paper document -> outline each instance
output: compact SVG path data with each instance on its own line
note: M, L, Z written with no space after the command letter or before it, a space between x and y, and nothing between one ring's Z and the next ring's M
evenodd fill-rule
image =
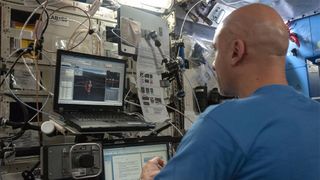
M151 43L149 43L144 39L142 39L139 45L138 53L137 68L137 82L138 94L143 114L147 121L154 122L162 122L170 118L166 108L163 95L165 90L160 86L161 74L161 70L164 68L161 64L162 58L157 48L152 45L153 41L151 39ZM167 54L169 52L163 52Z

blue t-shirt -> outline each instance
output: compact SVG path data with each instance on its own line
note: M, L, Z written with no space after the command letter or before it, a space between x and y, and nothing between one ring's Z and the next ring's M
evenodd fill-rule
M174 156L155 178L155 180L202 180L206 179L215 180L258 180L262 179L273 180L320 180L320 103L316 102L305 97L297 92L292 87L281 85L269 85L256 90L250 97L229 101L217 106L211 106L204 112L187 133L180 144L177 152Z

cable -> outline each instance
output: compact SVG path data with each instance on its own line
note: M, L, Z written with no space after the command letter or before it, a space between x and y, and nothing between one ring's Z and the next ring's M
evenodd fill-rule
M38 54L37 56L35 52L32 56L33 59L35 63L34 62L35 68L36 78L36 82L40 82L39 78L40 74L40 71L38 65L39 56ZM39 94L40 88L39 84L41 83L37 83L36 86L36 109L39 110ZM36 115L39 128L41 126L40 121L40 115L37 111ZM42 144L42 135L41 131L38 132L39 138L39 143L41 147ZM37 51L36 49L36 45L37 39L35 39L34 46L34 50ZM40 51L39 49L38 53L39 55L39 50Z
M30 122L41 112L41 113L44 111L42 111L47 104L50 97L50 95L48 95L44 103L37 113L27 121Z
M124 100L124 101L128 103L136 106L141 108L141 105L133 102L132 101Z
M140 75L140 76L135 80L137 85L138 79L139 81L141 77L142 77L147 73L155 74L153 73L155 72L145 72L141 74ZM124 98L124 100L126 100L129 94L132 90L132 87L130 87L127 93Z
M77 23L82 26L83 26L87 29L89 29L89 27L87 26L82 22L75 20L76 19L67 18L68 21L71 21Z
M0 137L0 140L7 140L14 141L18 139L24 134L25 130L21 129L20 131L13 135L9 137Z
M92 34L95 35L98 40L99 43L97 44L99 45L97 49L99 51L99 55L102 55L102 50L103 52L102 46L103 48L103 42L100 36L96 31L95 33Z
M190 81L186 74L183 73L184 76L187 80L190 87L192 91L192 93L195 99L196 103L199 113L201 113L201 111L198 100L192 86Z
M3 80L1 81L0 86L0 87L4 84L5 80L6 78L7 80L8 75L12 73L14 67L22 56L26 53L28 49L25 49L24 51L20 53L12 65L9 70L5 75Z
M16 99L13 95L8 93L6 93L2 94L11 98L17 102L17 103L20 107L22 112L19 117L24 121L22 122L26 122L28 119L29 113L27 107L25 106ZM4 119L2 119L2 122L4 123L8 122ZM9 121L9 118L8 119Z
M44 6L46 2L46 1L43 3L34 10L25 23L20 32L19 40L20 38L20 44L22 41L22 33L26 25L30 20L31 18L34 14L39 8ZM36 80L35 76L34 76L26 62L24 58L25 57L22 57L23 61L27 68L30 74L33 78L34 79ZM36 81L38 82L37 84L51 95L53 96L53 93L49 91L43 86L42 86L40 82ZM89 32L89 29L88 32L86 36L85 36L81 42L80 42L75 46L67 50L71 50L81 44L86 38ZM75 7L73 6L64 6L62 7L57 9L50 14L50 16L52 16L54 12L64 8L71 7ZM77 8L81 10L87 15L88 15L85 11L80 8L76 7ZM91 27L91 22L89 19L89 27ZM90 19L89 15L88 18ZM84 20L83 24L85 22ZM2 83L3 85L3 82Z
M182 31L186 20L188 15L192 10L192 9L198 5L198 4L202 2L202 0L200 0L192 6L186 14L185 16L180 30L179 39L181 39L182 35Z
M83 9L76 6L64 6L62 7L61 7L57 9L56 9L51 13L49 17L50 17L56 12L62 9L69 8L76 8L83 12L87 17L88 18L84 21L83 21L82 25L83 24L87 21L89 21L88 24L89 22L89 26L87 34L85 36L82 41L81 41L76 45L73 47L67 50L69 50L69 51L75 48L81 44L87 37L88 35L93 33L93 32L91 33L92 29L91 18L89 14L84 10ZM77 30L81 25L81 24L75 29Z
M174 108L172 108L172 107L165 104L160 103L163 105L170 109L171 109L177 112L183 116L192 124L193 124L193 121L188 117L178 110ZM127 100L126 99L129 93L131 92L132 88L130 88L127 93L124 99L124 101L130 104L132 104L136 106L141 107L141 105L135 103ZM138 80L146 73L156 73L154 72L145 72L137 78L136 83L137 85ZM170 59L172 59L171 57Z
M38 161L31 169L30 171L32 172L40 165L41 161Z
M193 122L190 118L180 111L170 106L166 105L165 104L166 107L172 110L173 110L178 113L185 117L192 125L193 123Z
M25 49L18 49L16 50L9 55L8 57L9 58L5 59L5 65L7 63L7 59L8 59L10 58L14 55L19 51L23 50ZM1 87L3 85L0 85L0 89ZM4 80L7 78L2 79Z
M21 175L23 178L24 179L29 179L27 180L31 179L35 179L35 175L33 173L36 168L40 165L40 161L38 161L30 170L26 170L21 173Z
M35 4L18 4L13 2L15 1L10 2L6 0L0 0L1 3L4 3L16 6L25 7L37 7L37 5ZM48 5L52 6L53 5L63 2L65 0L50 0L49 2L48 0ZM20 2L22 2L21 0Z
M57 118L59 119L63 119L63 117L59 115L59 116L53 114L38 110L39 109L36 109L33 107L29 105L24 102L18 97L17 96L10 88L9 82L7 80L5 81L11 94L20 102L24 105L33 110L37 112L39 112L43 114L48 116L52 116Z
M47 88L42 85L40 81L38 81L34 74L32 72L28 64L27 63L25 58L23 56L22 58L23 62L32 78L37 82L37 86L38 85L52 96L54 96L54 94L48 90L47 89Z
M178 132L182 137L183 135L183 134L180 129L176 126L174 124L171 120L172 119L168 119L166 120L164 126L162 123L160 127L157 127L151 131L151 133L146 136L154 136L160 134L162 134L160 133L171 126L178 131Z
M22 128L22 130L33 130L38 131L42 130L40 128L40 126L38 126L32 125L26 122L21 123L12 121L7 121L6 120L5 125L12 126L13 129L18 128Z
M0 87L2 86L5 81L8 86L8 88L12 95L22 104L29 108L32 106L29 106L16 96L11 89L9 84L7 81L7 79L8 75L12 73L14 67L18 61L29 49L25 49L17 58L14 62L7 74L5 76L3 80L0 85ZM19 35L20 41L20 46L22 42L22 33L24 29L36 11L45 4L46 4L46 0L43 4L38 3L41 5L37 7L28 18L20 32L20 37ZM25 130L22 128L20 132L19 132L15 135L11 137L8 137L13 140L14 140L20 137L24 134ZM36 108L37 113L36 116L38 116L38 123L39 121L39 114L40 113L44 106L39 110L38 104L38 100L37 101L37 110ZM43 37L43 33L44 33L48 25L49 18L48 17L48 13L47 16L47 23L41 34L41 38ZM8 57L8 59L14 54L20 50L22 50L20 49L18 50L17 50ZM38 94L39 86L37 86L37 98L38 98ZM46 104L49 98L49 96L48 96L46 101L44 105L47 105ZM34 118L30 118L32 119L25 123L25 127L26 126L28 122L32 120ZM32 49L35 49L36 43L34 43L34 48ZM39 82L37 79L40 79L36 77L36 81ZM46 10L44 6L44 10L47 14ZM37 66L37 62L35 65ZM37 41L37 39L34 40ZM38 72L37 74L39 74ZM7 62L7 59L6 60Z
M13 70L14 67L20 58L22 59L25 66L26 66L29 73L33 78L40 86L42 88L51 95L53 96L54 94L51 92L46 89L48 88L46 88L42 85L41 85L40 81L37 81L35 77L31 71L30 67L28 66L24 57L22 56L26 53L22 53L22 55L16 59L8 72L5 76L5 77L2 81L0 85L0 87L3 85L4 81L7 77ZM12 54L6 59L8 59L14 54ZM14 53L20 50L22 49L19 49L14 52ZM51 65L52 65L50 61L49 60L50 64ZM26 50L28 50L27 48ZM5 62L6 64L6 61Z
M146 119L148 119L149 122L150 120L144 116L138 112L128 112L130 113L126 112L125 111L126 114L131 115L135 115L142 119L146 121Z
M114 28L110 30L112 31L111 32L116 36L130 45L134 47L136 46L134 45L130 42L123 38L119 35L114 32Z
M84 38L75 46L71 48L69 48L69 44L67 45L67 49L70 50L71 50L77 47L82 43L84 42L86 38L89 34L91 30L90 24L89 27ZM84 21L80 24L79 24L75 30L70 37L68 42L70 42L72 38L73 38L75 34L79 29L79 27L87 21L87 19ZM78 34L76 37L77 37L80 35ZM90 19L89 22L91 22Z
M76 40L82 33L86 33L88 31L85 29L80 29L75 31L73 31L75 32L71 35L67 44L67 50L69 48L70 44L72 44L72 46L74 42L72 40L75 39ZM72 43L70 42L72 41Z
M9 86L8 87L10 88L8 88L11 93L16 99L18 101L27 107L31 109L36 111L38 113L43 113L49 116L51 115L55 117L56 117L60 118L59 117L52 114L48 113L42 111L45 106L47 103L49 99L51 94L53 95L53 93L49 94L48 95L48 96L45 102L41 108L39 109L41 110L36 110L32 107L23 102L22 100L15 95ZM17 49L8 56L8 59L16 53L16 52L21 51L21 49ZM41 52L43 56L45 56L49 62L51 66L52 65L53 65L49 58L45 54ZM28 65L27 66L27 67L29 71L32 75L35 78L33 74L32 74L30 69ZM30 122L37 114L35 115L29 120L27 121ZM41 85L41 83L39 84L43 87L41 88L47 89ZM7 80L6 83L7 84L8 84ZM39 83L38 80L37 82ZM22 57L23 59L23 56Z
M56 0L56 2L53 1L55 0L52 0L49 4L49 0L48 3L48 4L52 6L53 5L59 4L60 3L64 1L65 0Z
M22 112L23 119L24 123L23 124L21 123L12 122L8 120L4 120L4 119L1 120L3 124L12 126L14 128L15 126L19 126L20 127L20 131L11 136L7 137L1 137L0 140L15 140L19 138L23 135L25 131L25 127L27 126L26 122L27 122L28 111L26 106L25 106L15 97L11 94L4 93L6 94L3 94L13 99L20 105Z
M160 103L170 109L175 111L176 112L180 114L184 117L192 124L193 124L193 121L188 117L178 110L172 107L165 104ZM127 100L126 99L129 93L131 92L132 88L130 88L124 98L124 101L130 104L134 105L138 107L140 107L142 106L138 104ZM124 39L113 31L114 29L115 28L111 29L111 32L119 38L129 43L130 44L126 39ZM156 73L154 72L145 72L137 78L136 83L137 85L137 81L146 73ZM171 60L175 60L174 59L168 56ZM202 2L200 1L196 3ZM193 8L192 6L191 10Z
M40 84L39 75L40 77L40 71L38 65L39 55L39 51L41 51L36 48L38 40L36 39L35 38L33 46L34 44L33 50L34 48L34 53L32 53L32 58L34 62L36 78L36 82L39 82L36 85L36 109L39 110L39 94L40 88L39 84ZM39 143L41 147L42 145L42 134L40 130L38 133L39 139ZM39 128L41 126L40 121L40 115L37 111L36 115L38 116L36 116ZM42 46L42 44L41 39L38 46ZM28 125L26 122L25 126Z
M80 29L74 32L78 32L79 33L75 36L74 37L75 33L70 38L67 45L67 48L69 48L69 46L74 44L75 40L83 33L85 33L88 31L85 29ZM102 55L101 54L102 41L99 35L97 35L99 34L95 32L91 35L94 36L95 36L98 41L98 43L96 47L96 51L95 55L96 54ZM93 51L93 44L92 45L92 49ZM94 53L92 52L93 55ZM93 42L93 38L92 41Z
M171 124L177 131L181 136L184 136L182 132L181 132L179 128L174 125L171 120L166 121Z
M22 38L23 32L26 26L29 22L30 20L39 8L44 6L46 3L46 1L41 4L41 5L34 9L34 11L33 11L25 22L23 26L20 31L19 37L20 43L20 47L22 47Z
M49 15L47 10L45 6L43 11L45 12L46 16L47 17L45 26L41 33L40 40L43 39L43 36L48 26L49 22ZM38 1L40 0L35 0L40 6L42 4ZM45 4L47 7L48 1L44 1L47 3ZM42 19L42 14L39 19L43 20ZM37 37L37 32L36 35Z
M85 23L87 20L88 22L88 30L86 34L82 40L77 44L71 48L65 49L69 51L70 51L77 47L82 43L83 43L89 34L91 35L94 31L92 29L91 18L90 16L86 11L81 8L80 7L67 5L68 6L63 6L52 11L50 15L49 13L49 17L50 17L56 12L62 9L69 8L74 8L78 9L84 13L86 15L87 19L80 24L75 30L72 35L73 37L73 34L77 31L79 27ZM50 53L56 53L56 51L49 50L45 49L43 49L45 52Z
M175 111L183 116L188 120L189 120L190 123L193 124L193 121L188 117L178 110L170 106L163 104L164 105L170 109L174 110ZM166 122L169 122L179 133L179 135L180 133L182 137L183 135L183 134L178 127L174 125L171 121L170 119L169 121ZM142 106L138 104L127 100L124 101L130 104L132 104L136 106L140 107Z
M180 114L186 118L192 125L193 123L193 121L187 116L185 114L174 108L165 104L159 103L174 111ZM141 105L127 100L123 100L128 103L136 106L141 108Z
M160 70L161 68L157 62L157 56L155 52L154 48L151 43L150 40L149 41L146 37L145 39L146 41L151 50L151 52L154 58L153 58L156 69L156 70ZM165 58L165 55L163 54L160 48L157 49L160 49L160 51L159 51L161 55L162 58Z
M47 92L48 92L49 95L53 96L54 94L48 90L47 89L47 88L42 85L41 82L36 80L36 78L32 72L26 61L24 57L22 55L21 59L22 57L23 62L32 78L36 81L39 86ZM49 58L43 53L41 51L40 53L47 58L49 63L51 66L53 65Z
M36 8L34 10L30 15L26 21L25 22L20 32L19 38L20 42L20 46L22 47L22 34L26 26L37 10L41 7L43 7L45 10L44 4L45 6L47 1L45 1ZM23 61L27 68L31 76L35 79L36 79L32 73L30 69L26 64L24 57L22 57ZM46 88L41 85L39 86L42 88L50 94L53 95L53 93L48 91ZM40 84L42 83L37 83Z
M85 30L90 28L87 26L82 22L82 23L76 20L68 18L69 21L72 21L77 23L81 26L83 26L87 29L81 29L74 31L74 32L70 38L67 44L67 47L69 47L70 43L72 46L74 42L71 42L71 40L78 38L79 35L84 32L88 32ZM98 44L97 49L98 52L95 53L101 55L102 53L101 46L102 48L102 40L100 36L97 32L95 32L91 35L97 36L96 37L100 43ZM73 37L75 33L75 32L79 31L80 31L76 37ZM92 53L93 55L93 52Z
M180 62L168 56L168 59L166 56L163 52L161 48L161 43L157 37L157 35L154 30L153 32L149 33L149 35L145 38L152 52L154 59L156 67L156 69L161 69L158 67L158 63L156 62L157 58L156 59L156 54L152 45L151 44L150 39L153 39L157 48L162 58L163 59L161 64L164 63L166 68L169 72L164 73L165 76L162 76L162 78L164 78L170 81L172 81L174 78L176 81L176 83L178 91L177 90L176 96L179 98L183 98L185 95L185 91L184 93L182 81L180 75L181 68L178 66L180 66ZM170 59L170 61L167 60Z
M42 114L42 111L47 104L50 98L50 97L49 93L45 101L42 106L37 113L28 120L25 122L29 122L28 123L32 121L40 112L39 112L40 110Z
M49 100L51 94L53 95L53 93L50 94L50 93L49 93L43 105L42 106L39 110L40 111L36 111L37 113L27 121L30 122L40 113L43 113L43 111L42 111L44 107L45 107ZM10 88L10 90L13 96L14 95L15 95L11 90ZM21 103L21 99L18 98L17 101L18 99ZM40 87L44 87L40 84L42 83L38 84L42 86ZM40 82L35 79L38 83ZM28 106L29 108L32 106ZM35 109L30 108L33 110ZM51 63L49 60L50 64L51 64ZM34 76L32 73L33 77L34 77ZM27 67L29 68L28 65ZM16 95L15 97L17 97Z
M42 4L37 0L36 0L39 5L32 13L28 18L24 24L20 32L20 37L19 35L20 43L21 47L22 45L22 33L24 29L28 23L35 12L41 7L43 7L45 12L47 16L47 21L44 29L42 30L40 40L41 42L43 39L43 35L47 28L49 21L49 16L45 6L47 5L47 1L43 2ZM34 76L26 62L23 56L22 58L24 63L28 70L30 74L37 83L37 85L38 85L46 91L51 95L53 96L53 93L49 91L43 86L41 85L40 81L37 80ZM36 46L35 46L38 42L37 38L35 39L34 48L32 49L36 50ZM39 46L42 46L40 43ZM39 17L42 18L42 16ZM37 33L36 34L37 36Z

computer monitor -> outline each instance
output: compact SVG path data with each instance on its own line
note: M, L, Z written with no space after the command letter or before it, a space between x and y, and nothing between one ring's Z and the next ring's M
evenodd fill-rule
M103 151L104 161L104 172L105 180L135 180L139 179L142 168L145 163L153 157L158 156L166 163L169 157L168 150L168 144L164 143L162 144L158 144L138 145L119 147L104 147Z
M55 88L54 109L59 111L59 108L78 107L119 107L119 108L123 106L123 99L126 65L124 60L122 60L106 57L85 54L61 50L58 50L57 55L57 59Z

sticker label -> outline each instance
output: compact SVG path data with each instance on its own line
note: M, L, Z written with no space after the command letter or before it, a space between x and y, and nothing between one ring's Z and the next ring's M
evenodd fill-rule
M69 27L69 21L67 17L60 16L54 15L50 17L50 24L53 25L57 25L62 26Z

